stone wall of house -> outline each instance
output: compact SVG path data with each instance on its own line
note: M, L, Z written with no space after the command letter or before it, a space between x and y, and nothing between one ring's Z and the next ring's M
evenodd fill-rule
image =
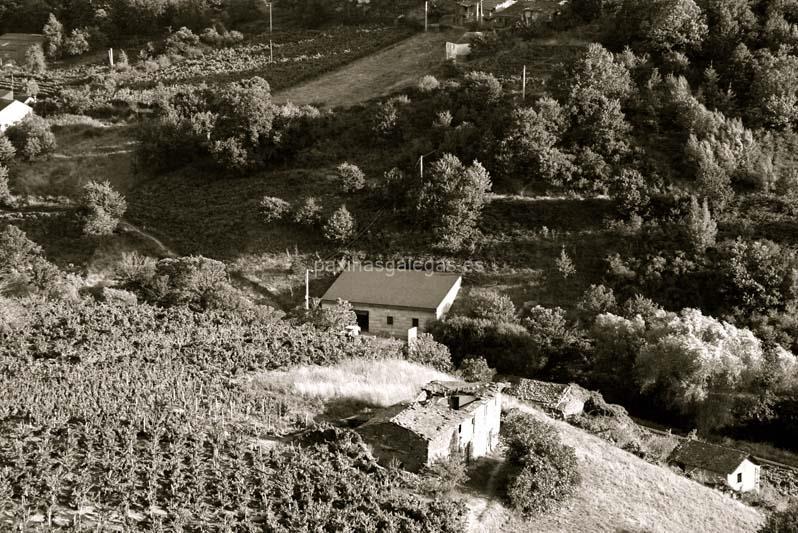
M474 459L488 454L498 445L501 414L501 393L494 398L483 400L478 400L472 414L458 425L444 431L429 443L429 450L428 461L433 462L438 459L443 458L453 453L459 453L468 459ZM464 407L470 408L475 406L470 404Z
M411 431L394 424L387 422L386 423L361 426L357 431L371 448L375 456L381 464L387 465L393 460L399 461L403 468L412 472L417 472L427 463L428 453L428 442Z
M435 320L435 315L432 311L428 311L398 308L390 308L374 306L369 306L361 304L353 304L353 308L357 311L368 311L369 315L369 328L368 333L374 335L395 337L405 339L407 336L407 330L412 327L412 320L415 318L419 320L419 332L427 331L431 322ZM393 324L389 326L388 321L388 316L393 317Z

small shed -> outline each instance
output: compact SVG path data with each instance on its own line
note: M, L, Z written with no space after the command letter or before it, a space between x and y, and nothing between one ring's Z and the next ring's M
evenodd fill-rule
M343 271L321 298L322 307L335 306L339 299L349 302L353 307L362 332L407 339L408 330L415 327L419 333L425 331L432 321L442 318L448 311L459 292L462 281L461 275L417 270L368 269L364 267Z
M755 463L751 455L742 451L697 440L691 439L683 442L672 452L668 459L669 463L680 468L690 477L707 484L725 486L735 491L740 492L758 491L760 483L760 466Z
M491 452L498 444L501 414L501 393L505 383L468 383L456 381L434 381L425 386L419 396L414 402L395 405L382 410L357 430L382 462L398 461L408 471L417 471L426 465L455 454L460 454L468 460L483 456Z
M589 392L575 384L566 384L547 382L523 378L508 391L508 393L524 401L538 405L546 411L566 418L583 413L585 402L589 397Z

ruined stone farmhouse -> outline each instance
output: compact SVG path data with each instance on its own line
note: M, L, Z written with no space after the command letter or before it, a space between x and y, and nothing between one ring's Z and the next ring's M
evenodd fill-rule
M425 386L416 401L394 405L377 413L374 417L357 430L371 447L376 457L382 462L398 461L406 470L417 471L424 466L457 453L469 460L488 454L498 445L502 396L501 392L505 385L501 383L468 383L456 381L433 381Z

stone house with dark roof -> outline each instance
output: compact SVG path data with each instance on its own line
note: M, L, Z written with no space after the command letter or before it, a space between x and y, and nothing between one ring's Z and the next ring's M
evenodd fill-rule
M582 413L586 402L590 395L588 391L574 384L563 384L523 378L508 391L508 393L522 400L536 405L548 412L566 418L577 415Z
M691 439L683 442L669 456L668 462L681 469L690 477L706 484L724 486L738 492L758 491L760 482L760 466L755 463L751 455L739 450Z
M461 287L462 279L460 275L455 274L410 270L384 270L347 270L342 272L321 299L321 307L334 306L339 299L347 301L353 306L361 331L377 335L406 338L409 328L417 327L419 332L425 331L433 320L442 318L452 305Z
M357 429L381 462L399 461L402 467L410 471L418 471L424 466L458 453L467 460L478 458L491 452L498 444L501 413L501 392L505 384L499 383L470 383L451 381L434 381L425 386L416 401L392 406L379 412L371 419Z

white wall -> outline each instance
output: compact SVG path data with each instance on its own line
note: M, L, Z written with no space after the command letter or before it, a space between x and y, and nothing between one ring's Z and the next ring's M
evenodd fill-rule
M741 492L746 492L754 490L758 490L759 486L760 468L759 466L746 459L740 465L734 472L727 477L727 483L733 490ZM738 475L742 479L738 481Z
M436 309L436 318L439 319L447 313L453 304L460 290L462 282L462 278L459 276L455 283Z

